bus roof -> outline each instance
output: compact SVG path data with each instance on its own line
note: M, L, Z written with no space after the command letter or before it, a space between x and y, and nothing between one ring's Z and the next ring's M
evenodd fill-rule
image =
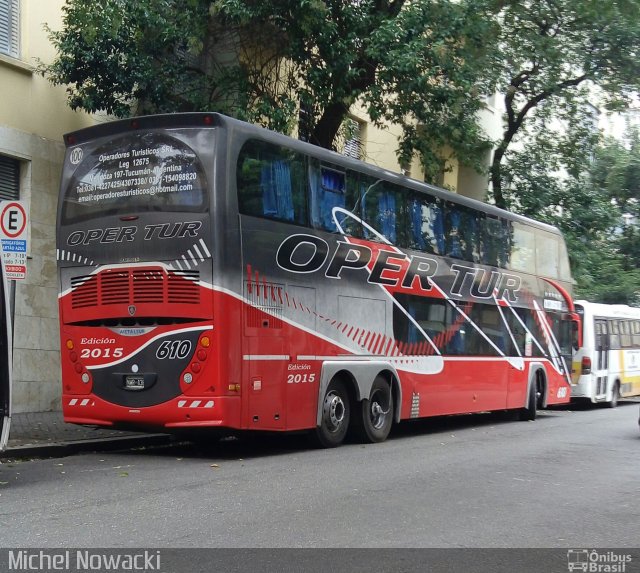
M608 318L619 318L640 319L640 308L630 306L622 304L611 304L595 303L584 300L575 300L575 306L582 306L586 314L597 317Z
M65 134L64 139L67 148L96 139L131 131L148 130L162 128L209 127L222 127L241 134L245 137L252 137L276 144L285 146L323 161L338 163L348 168L427 194L481 211L489 215L530 225L557 235L561 235L560 231L554 226L517 214L504 210L490 204L463 196L392 171L381 168L288 136L217 113L196 112L151 115L107 122Z

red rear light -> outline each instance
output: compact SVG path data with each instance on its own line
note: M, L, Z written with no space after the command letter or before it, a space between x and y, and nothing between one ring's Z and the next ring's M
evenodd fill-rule
M592 366L590 358L586 356L582 358L581 367L581 374L583 375L592 373L591 372L591 366Z

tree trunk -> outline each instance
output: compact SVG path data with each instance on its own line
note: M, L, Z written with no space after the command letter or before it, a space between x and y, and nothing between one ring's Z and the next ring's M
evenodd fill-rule
M502 181L501 162L505 152L505 146L501 145L495 150L492 163L490 170L490 177L493 195L496 206L503 209L507 208L506 202L502 190Z
M311 135L310 142L321 147L328 149L333 149L333 143L342 123L347 116L349 108L344 102L333 102L328 105L317 123Z

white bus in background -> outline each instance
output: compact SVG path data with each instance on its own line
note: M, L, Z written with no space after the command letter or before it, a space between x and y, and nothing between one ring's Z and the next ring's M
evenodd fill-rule
M572 398L589 400L593 403L603 403L610 407L616 407L619 398L640 395L640 308L635 308L625 305L609 305L577 300L575 304L576 312L581 316L583 329L582 346L573 356L573 377Z
M11 411L11 386L12 364L12 345L11 314L9 302L7 283L5 279L4 265L0 259L0 451L5 449L8 439L9 427ZM0 258L3 251L0 248Z

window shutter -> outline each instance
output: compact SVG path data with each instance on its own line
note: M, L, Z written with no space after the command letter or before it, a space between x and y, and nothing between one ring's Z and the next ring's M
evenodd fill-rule
M346 156L356 159L362 159L363 155L363 147L362 142L360 136L354 135L353 137L345 142L343 154Z
M0 52L17 58L19 54L19 0L0 0Z
M0 155L0 200L15 200L19 199L19 186L20 166L17 160Z

